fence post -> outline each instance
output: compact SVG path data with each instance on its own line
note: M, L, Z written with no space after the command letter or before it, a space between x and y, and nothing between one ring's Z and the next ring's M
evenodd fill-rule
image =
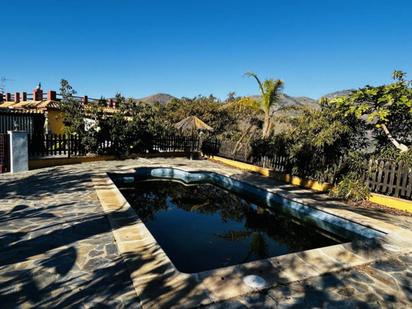
M400 192L401 188L402 172L403 170L403 164L404 163L400 162L397 164L396 181L394 196L397 197L399 197Z
M67 146L66 134L63 134L62 137L62 144L64 148L63 149L63 156L66 152Z
M67 139L68 147L68 158L70 158L71 154L71 144L72 136L69 135Z

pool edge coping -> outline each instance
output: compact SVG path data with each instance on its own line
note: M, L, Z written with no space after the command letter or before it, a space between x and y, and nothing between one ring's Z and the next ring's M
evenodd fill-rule
M304 280L327 273L346 269L370 263L380 258L384 258L393 253L386 250L378 253L368 252L367 248L353 248L352 242L293 253L268 259L191 274L182 273L175 268L173 264L131 207L106 172L92 177L93 184L102 207L109 220L119 253L123 258L130 273L134 288L144 307L157 306L171 306L170 301L183 305L205 305L261 290L248 287L243 283L243 277L252 274L256 274L265 278L268 284L264 289L287 283ZM399 238L390 235L384 239L389 246L399 246ZM395 226L392 231L410 232ZM398 254L411 250L409 246L402 249ZM151 291L154 283L156 283L155 291ZM206 170L183 170L189 172ZM124 225L124 221L131 224ZM177 300L175 294L180 295ZM164 294L158 296L157 292Z

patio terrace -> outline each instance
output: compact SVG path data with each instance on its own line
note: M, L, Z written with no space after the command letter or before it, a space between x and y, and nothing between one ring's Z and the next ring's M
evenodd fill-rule
M0 263L0 302L5 308L24 307L106 307L129 308L150 307L141 302L144 290L140 296L134 286L129 265L144 267L138 252L128 255L126 263L118 248L112 229L97 196L92 178L109 171L119 171L141 166L170 166L194 170L204 170L220 172L268 188L278 186L287 193L303 200L314 200L325 207L333 207L336 211L349 216L364 216L365 220L374 220L382 222L382 227L391 225L411 231L412 217L392 214L381 209L352 207L334 203L325 195L279 183L274 180L204 160L192 161L182 158L152 158L120 161L94 162L40 169L18 174L0 174L0 244L1 248ZM381 253L377 259L371 263L308 278L304 280L277 285L265 291L238 296L221 301L213 296L213 292L205 291L210 302L203 304L211 308L263 308L286 307L338 307L353 308L361 306L372 307L391 306L400 308L412 306L412 246L408 252L397 253L388 251ZM184 283L179 293L173 293L173 285L159 285L158 295L152 295L153 302L163 308L196 306L201 304L179 302L187 294L191 294L190 286Z

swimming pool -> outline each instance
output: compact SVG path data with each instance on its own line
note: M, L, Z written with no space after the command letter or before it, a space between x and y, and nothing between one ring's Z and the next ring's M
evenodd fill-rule
M318 210L241 181L211 172L188 172L173 168L138 168L135 173L121 176L111 175L120 190L134 210L177 269L185 273L194 273L219 268L311 249L329 246L360 238L368 239L382 235L381 232Z
M121 187L121 191L127 200L159 244L179 271L187 273L192 273L224 267L309 249L332 245L343 242L344 240L284 214L270 209L257 201L252 201L219 187L209 184L188 185L181 182L166 180L137 181L132 187Z

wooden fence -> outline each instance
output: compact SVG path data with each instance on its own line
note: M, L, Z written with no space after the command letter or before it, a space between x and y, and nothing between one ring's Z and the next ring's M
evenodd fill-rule
M29 155L31 158L52 157L60 156L61 157L82 156L86 155L86 150L81 137L77 135L67 136L69 135L45 134L29 134ZM142 153L165 152L192 152L200 150L200 141L196 137L172 136L168 136L166 137L156 138L145 141L142 141L142 144L138 151ZM99 154L115 154L121 152L121 149L117 149L117 144L110 140L103 140L98 142L96 152Z
M85 150L83 145L82 145L80 136L76 135L71 136L56 134L29 134L29 157L41 157L62 156L66 157L86 155Z
M243 143L239 143L228 141L223 141L214 140L208 141L202 147L207 150L203 152L208 155L217 155L222 157L239 161L256 165L267 168L270 168L277 172L286 172L289 165L290 165L288 159L283 156L272 155L268 156L253 156L251 146L247 144Z
M369 162L368 170L365 174L364 178L366 183L371 191L391 196L409 199L412 199L412 167L403 162L398 162L379 160L371 159Z
M215 141L208 141L206 154L219 156L256 165L273 169L275 172L288 173L298 176L335 184L337 180L336 176L340 167L346 162L342 157L336 167L331 167L327 170L319 171L315 174L311 171L317 170L312 166L303 164L299 175L295 175L292 170L293 163L285 157L272 154L268 154L268 156L253 157L250 145L238 145L234 142L213 140ZM412 199L412 167L402 162L395 162L382 160L370 159L368 168L359 172L363 173L363 179L368 186L371 192L373 192L406 199ZM236 151L233 150L237 147Z
M175 136L168 136L164 137L158 138L153 139L152 150L156 152L156 151L161 152L192 152L200 150L200 141L197 137Z
M174 136L165 136L167 137L155 138L144 143L142 150L144 152L192 152L202 150L207 155L216 155L264 167L270 168L277 172L294 174L291 168L294 164L287 157L270 154L266 156L253 157L250 145L242 144L239 145L233 142L210 140L202 144L200 140L196 137ZM412 199L412 167L402 162L394 162L374 159L369 161L369 167L363 171L363 179L372 192L408 199ZM63 156L81 156L86 154L85 148L79 136L53 135L55 134L39 135L31 134L29 137L29 156L34 157ZM304 166L300 173L295 176L310 178L320 181L324 181L334 183L336 174L336 170L324 170L315 175L310 172L315 169L308 166L306 170ZM112 142L104 140L98 144L98 149L99 153L111 151L117 146ZM0 166L2 158L1 153L2 141L0 138Z

